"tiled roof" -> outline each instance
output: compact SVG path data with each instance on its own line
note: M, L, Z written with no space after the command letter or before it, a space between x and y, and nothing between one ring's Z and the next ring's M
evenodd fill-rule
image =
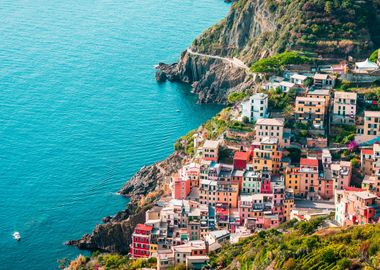
M362 149L361 152L362 154L367 155L373 155L374 153L373 149Z
M311 166L318 166L318 160L315 158L301 158L300 161L300 165Z
M235 152L234 156L234 160L249 160L250 153L246 152L242 152L238 151L239 152Z
M284 124L284 118L260 118L256 121L256 125L262 125L279 126L283 126Z

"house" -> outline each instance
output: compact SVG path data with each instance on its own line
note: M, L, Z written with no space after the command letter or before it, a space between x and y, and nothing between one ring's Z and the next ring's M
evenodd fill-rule
M202 148L202 158L207 161L218 161L219 155L219 145L220 145L219 141L207 140L206 140Z
M196 240L194 241L190 241L186 243L181 245L173 246L172 249L174 254L174 258L175 264L179 264L183 263L184 265L186 262L186 258L190 256L203 256L207 255L205 242L202 240Z
M364 116L364 120L363 135L370 135L379 136L380 134L380 111L365 111Z
M286 221L290 220L290 216L291 212L294 207L295 203L294 202L294 197L293 190L289 189L287 189L285 193L284 204L283 217L284 215L284 221Z
M300 194L300 168L296 166L287 166L285 170L285 175L284 173L285 181L285 188L293 190L294 195L296 195Z
M256 135L255 137L256 141L260 142L263 138L268 137L270 137L277 138L280 146L283 147L289 145L290 145L290 138L284 136L284 127L285 119L283 118L261 118L257 120L255 128Z
M326 110L325 99L321 98L299 97L299 95L296 99L295 109L295 113L297 120L305 124L309 124L314 126L314 128L319 129L323 129L325 122L325 114Z
M363 180L362 183L362 189L366 190L371 193L377 195L380 199L380 180L378 176L372 175L366 175Z
M258 172L252 171L245 171L243 176L242 189L242 193L245 194L255 194L260 193L261 189L262 179L262 174Z
M335 85L335 78L332 76L333 75L316 73L313 78L314 80L314 86L317 88L323 88L332 89Z
M300 182L300 194L304 197L309 198L313 198L318 191L319 181L318 182L319 176L319 164L318 159L309 157L311 158L301 158L300 161L300 168L299 172Z
M196 256L187 256L186 259L186 269L200 270L203 269L207 265L209 261L209 257L205 255L200 255Z
M311 91L309 91L307 92L306 97L311 98L321 98L325 100L325 106L328 106L330 101L330 90L328 89L315 89Z
M283 153L278 144L278 139L274 137L265 137L260 140L259 147L254 149L253 158L253 165L254 171L259 172L269 172L275 175L277 175L281 173L284 167L282 156Z
M151 235L153 228L154 227L143 224L137 224L132 235L132 242L130 246L130 253L133 258L146 258L150 256L150 251Z
M358 71L374 71L379 69L379 67L376 63L369 61L368 57L365 61L361 62L356 62L355 65L355 70Z
M286 93L293 89L296 89L296 84L291 82L285 81L283 81L279 83L279 87L282 92Z
M332 122L336 124L346 124L351 125L355 124L355 120L357 103L357 93L349 92L344 92L336 91L334 97Z
M366 149L362 148L361 151L361 170L364 175L372 175L373 173L374 152L374 150L372 149Z
M290 82L303 87L306 79L309 77L304 75L298 74L297 73L292 75L291 74L290 81Z
M190 192L190 182L191 182L189 178L184 178L182 177L178 174L174 174L172 177L172 187L173 185L172 192L172 197L175 199L182 200L186 199L187 196Z
M253 95L246 101L242 103L242 117L246 117L248 118L250 122L256 121L259 118L263 118L268 117L268 95L263 93L258 93L254 95Z
M236 170L245 170L248 163L250 159L250 153L248 152L244 152L238 151L236 152L235 152L233 160L234 168Z
M342 189L350 186L351 179L352 173L352 166L351 162L347 161L338 161L340 162L332 163L330 166L331 172L331 176L334 182L334 189Z
M378 221L378 216L375 214L378 210L377 202L378 200L377 196L367 191L355 188L348 188L341 190L335 190L335 203L336 207L335 216L335 220L342 226L358 224L362 225L367 224L372 224Z
M158 251L157 262L157 270L165 270L173 266L174 264L174 254L172 250L171 249L167 249L165 250L160 250Z

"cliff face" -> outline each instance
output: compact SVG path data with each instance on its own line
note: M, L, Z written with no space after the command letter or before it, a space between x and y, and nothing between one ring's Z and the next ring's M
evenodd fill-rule
M145 222L145 213L164 192L164 186L169 183L170 175L181 167L185 157L175 152L166 159L149 166L143 167L129 180L119 192L122 195L130 198L130 202L125 210L119 212L114 216L104 218L105 223L97 225L91 234L84 235L81 239L68 241L66 244L78 247L78 248L93 251L98 250L108 252L115 252L123 254L127 254L129 250L129 246L131 242L131 236L136 225ZM144 203L140 202L143 197L145 199Z
M380 0L361 1L353 0L342 0L330 1L308 0L281 1L275 0L240 0L233 4L231 10L225 19L207 30L194 41L191 47L191 51L211 56L219 56L231 59L236 57L249 66L254 62L264 57L289 50L297 50L307 52L317 58L332 59L343 59L348 56L360 58L366 58L374 48L380 47ZM158 67L156 77L158 81L179 81L192 84L194 92L198 94L200 102L212 102L225 103L229 93L239 91L254 87L254 77L240 68L220 59L192 54L187 50L181 54L178 63L167 65L161 63Z

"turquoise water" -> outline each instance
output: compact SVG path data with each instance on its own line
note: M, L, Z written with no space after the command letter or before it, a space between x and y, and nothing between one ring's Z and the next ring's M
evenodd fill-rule
M126 205L126 200L114 194L138 168L164 158L171 152L175 139L201 123L218 111L221 107L197 105L195 97L189 93L189 86L170 83L159 84L155 82L153 66L160 61L173 62L200 32L220 19L227 13L228 7L222 0L207 0L127 1L115 0L89 1L3 0L0 4L0 35L0 221L0 269L57 269L56 260L65 257L72 258L79 253L77 249L63 245L64 241L77 238L90 231L104 216L115 213ZM17 230L23 237L21 242L14 241L10 235Z

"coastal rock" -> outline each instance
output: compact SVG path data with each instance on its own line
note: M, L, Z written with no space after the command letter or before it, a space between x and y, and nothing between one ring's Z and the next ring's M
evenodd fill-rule
M93 232L89 234L84 235L81 240L72 240L67 242L66 245L70 245L75 246L81 249L93 251L99 250L103 252L116 252L122 254L127 254L129 250L129 246L131 243L131 236L135 227L139 223L145 222L145 212L152 206L146 206L138 211L136 214L131 215L128 219L120 221L114 221L103 224L97 225Z
M130 202L125 210L120 211L114 216L108 216L102 220L106 223L97 225L91 234L84 235L81 239L68 241L64 244L75 246L79 248L92 251L99 250L105 252L115 252L123 254L127 254L129 250L129 246L131 242L131 236L136 225L145 222L145 212L153 206L153 202L140 208L138 205L140 199L152 191L156 191L160 192L164 184L169 183L170 175L181 167L184 161L185 157L176 152L164 160L149 166L145 166L138 171L123 187L119 192L122 195L130 198Z

